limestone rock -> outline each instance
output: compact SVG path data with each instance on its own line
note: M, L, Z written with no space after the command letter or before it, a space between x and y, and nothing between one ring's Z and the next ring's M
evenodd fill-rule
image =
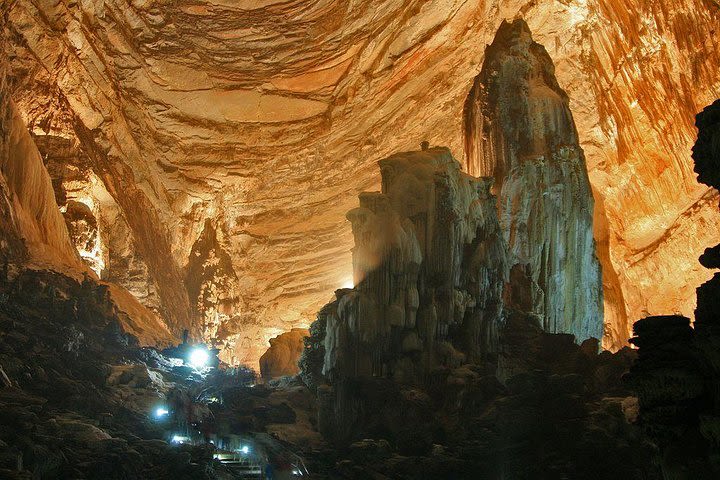
M285 332L270 340L270 346L263 356L260 357L260 373L263 378L268 379L296 375L299 371L298 363L300 356L304 349L304 339L311 333L306 329L295 328L288 332Z
M509 249L508 265L511 270L528 277L525 282L517 278L510 283L511 295L527 297L526 311L539 317L544 330L555 333L571 333L580 341L593 337L603 338L602 280L593 237L593 197L588 178L586 164L565 91L560 88L554 74L554 65L544 47L534 41L525 20L502 24L492 44L486 49L483 67L473 86L465 106L465 140L468 171L473 174L494 177L500 215L500 224Z
M382 175L382 192L360 194L360 206L346 215L352 224L355 241L353 252L354 289L343 291L338 297L336 311L326 316L325 355L323 373L330 379L385 376L412 383L423 376L431 365L457 363L468 356L479 359L496 352L498 344L497 336L503 321L503 288L507 278L505 267L505 245L499 229L489 182L485 179L476 179L461 172L459 164L446 148L435 147L420 151L396 154L379 162Z
M616 270L613 322L664 312L676 309L689 316L694 306L694 288L710 277L694 260L718 233L717 195L695 182L687 152L694 139L693 115L717 96L720 53L711 35L720 18L708 0L667 0L660 9L654 1L630 0L464 2L395 0L344 2L136 2L125 0L46 2L15 0L4 13L14 33L7 38L12 50L1 60L12 62L12 96L33 135L63 135L86 148L98 176L130 224L125 238L135 244L169 319L180 331L192 320L182 315L193 308L182 287L188 257L208 218L231 238L227 249L240 280L245 309L235 325L220 330L236 341L228 355L255 364L270 337L295 326L306 326L330 291L348 282L352 234L341 218L354 203L358 191L378 188L375 161L424 141L448 145L459 159L463 157L462 108L483 60L483 51L504 19L523 17L555 62L557 82L568 94L596 196L597 218L606 222L604 271ZM629 337L628 324L614 326L618 349ZM135 280L133 290L146 296L148 289ZM132 261L127 269L139 273L139 262Z

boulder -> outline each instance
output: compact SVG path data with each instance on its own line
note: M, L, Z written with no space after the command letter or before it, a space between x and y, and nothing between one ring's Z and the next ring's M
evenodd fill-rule
M278 336L270 339L270 348L260 357L260 368L261 376L267 380L284 376L289 376L298 374L299 370L298 362L304 349L304 339L310 335L309 330L301 328L293 328L293 329Z

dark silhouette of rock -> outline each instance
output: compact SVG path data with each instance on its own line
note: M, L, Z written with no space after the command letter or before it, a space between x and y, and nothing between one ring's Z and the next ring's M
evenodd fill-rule
M720 100L716 100L713 104L707 107L700 113L696 116L696 126L698 130L697 140L693 148L692 156L695 163L694 170L698 175L698 181L714 188L720 189Z
M698 287L694 329L690 327L688 318L677 316L663 316L649 317L634 323L635 337L630 341L639 348L638 358L627 378L630 385L636 390L639 400L639 423L659 447L659 459L665 479L702 479L719 478L720 472L720 273L716 273L709 281ZM699 181L715 188L720 187L720 100L697 115L698 138L692 152ZM705 250L699 261L707 268L720 268L718 256L720 245Z

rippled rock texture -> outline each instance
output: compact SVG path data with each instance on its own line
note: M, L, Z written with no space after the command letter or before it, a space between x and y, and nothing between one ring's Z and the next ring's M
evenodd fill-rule
M606 279L617 338L628 337L628 319L675 309L689 315L694 303L694 287L709 277L693 261L718 233L717 195L695 183L687 154L694 135L692 116L718 94L717 8L708 0L630 1L595 0L564 2L384 0L380 2L287 1L239 2L188 0L174 2L114 0L64 3L17 0L7 3L12 50L12 95L34 137L54 135L76 140L92 163L92 170L127 223L122 259L132 259L126 275L123 264L109 262L108 274L121 279L146 269L150 286L127 280L151 302L157 302L176 332L190 325L193 302L183 287L192 248L210 219L238 277L237 293L244 301L225 330L234 345L228 354L254 363L266 348L268 339L295 326L307 326L328 291L348 283L352 232L341 216L354 204L357 192L378 187L376 160L413 148L422 140L449 146L460 158L463 151L462 114L464 103L483 62L485 48L503 20L521 16L555 62L558 84L568 93L596 200L596 234L605 271L617 271L617 279ZM104 230L100 223L100 238L120 229Z

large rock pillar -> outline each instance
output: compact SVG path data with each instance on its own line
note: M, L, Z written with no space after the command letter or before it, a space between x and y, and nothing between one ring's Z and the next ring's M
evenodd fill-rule
M583 152L580 146L567 95L556 82L552 60L543 47L534 41L525 21L502 24L492 44L486 50L485 60L465 105L466 169L473 175L494 177L501 227L508 245L508 262L511 273L510 296L523 299L527 313L535 315L544 330L554 333L572 333L580 341L592 337L601 339L603 334L602 278L593 237L593 199Z

